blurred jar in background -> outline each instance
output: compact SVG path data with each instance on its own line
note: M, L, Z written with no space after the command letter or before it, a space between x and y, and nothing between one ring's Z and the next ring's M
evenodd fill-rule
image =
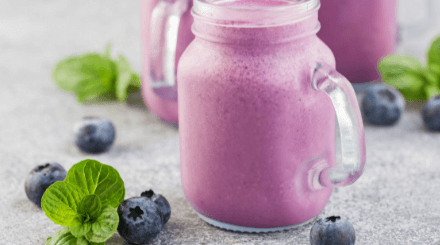
M319 20L321 24L321 29L317 35L330 47L334 54L336 59L336 70L338 71L349 80L357 91L362 90L367 87L369 82L380 79L380 76L377 70L377 62L383 57L394 52L397 47L397 0L321 0L321 8L319 11Z
M148 108L163 121L174 124L178 123L177 89L176 70L178 61L183 52L189 44L195 38L190 28L193 22L193 18L190 12L192 5L192 0L140 0L141 18L142 58L142 97Z

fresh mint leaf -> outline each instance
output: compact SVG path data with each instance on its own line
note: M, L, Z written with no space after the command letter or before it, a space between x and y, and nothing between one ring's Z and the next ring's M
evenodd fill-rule
M141 86L141 80L140 76L136 73L132 73L131 81L130 85L134 86L135 87L140 88Z
M71 234L68 227L63 227L54 234L53 236L46 239L46 245L77 245L78 243L78 239ZM82 245L84 244L85 245L85 243L79 243Z
M68 227L63 227L54 234L53 236L46 239L46 245L105 245L105 242L97 243L93 242L89 242L84 236L78 238L72 235L70 232Z
M127 94L129 94L133 92L138 91L141 87L141 80L139 75L135 73L132 74L131 82L128 87L127 90Z
M59 87L66 91L75 93L77 96L77 102L82 103L98 103L113 100L126 101L127 94L141 89L141 80L138 74L132 70L127 60L124 56L120 55L117 61L111 60L111 43L108 43L103 54L94 53L90 53L79 56L68 57L57 64L54 69L52 75L54 80Z
M109 205L103 207L100 215L97 219L92 225L92 229L87 233L86 232L85 237L88 241L95 242L104 242L110 238L116 231L119 223L119 217L116 208Z
M137 86L139 89L140 85L140 80L139 76L132 71L130 65L125 57L121 55L119 55L119 57L117 61L116 60L117 69L116 90L116 94L119 101L125 101L127 96L127 90L129 86L130 85Z
M440 94L440 88L437 86L431 85L427 85L429 86L424 87L424 90L426 94L426 98L429 99L439 94Z
M383 59L379 61L378 65L378 69L382 78L385 82L390 79L393 79L404 74L409 71L416 71L424 68L420 61L413 57L408 55L387 55Z
M107 91L108 90L99 83L97 83L95 78L90 79L82 80L77 86L76 90L77 98L77 102L82 103L84 102L95 98L106 93Z
M90 53L85 55L69 57L63 60L57 64L53 71L53 79L59 87L69 92L78 93L78 88L81 95L80 101L84 101L84 99L112 91L114 89L115 71L114 64L112 60L102 55L95 53ZM87 93L83 91L86 89L91 89Z
M92 222L90 220L90 216L87 214L84 215L78 214L75 218L72 223L69 227L71 232L73 236L77 237L81 237L83 236L90 231L92 226Z
M65 227L47 240L46 244L68 245L73 244L103 244L117 229L119 222L119 217L115 208L124 200L125 194L124 183L120 177L118 172L112 167L101 163L95 160L87 159L76 164L69 169L65 180L56 182L49 187L45 192L42 199L42 207L45 213L52 221Z
M440 64L432 63L428 65L428 69L432 72L435 72L439 78L440 80Z
M96 243L92 243L87 240L84 236L80 236L82 237L78 237L77 240L77 245L87 245L98 244ZM104 243L98 243L104 245L105 245L105 241Z
M91 159L86 159L76 164L70 168L64 181L77 186L83 190L87 194L85 195L93 194L97 195L101 201L101 206L108 205L116 208L124 200L125 194L124 182L117 171L112 167L110 166Z
M427 82L427 85L438 86L440 81L440 77L437 73L436 71L432 70L429 68L421 70L421 73L424 77Z
M81 214L85 215L87 214L94 218L98 217L101 211L101 202L98 196L94 194L92 194L84 197L80 203L78 209L78 213Z
M423 76L425 80L425 84L423 90L425 93L425 99L428 99L440 93L440 75L437 71L437 64L433 64L430 66L427 67L429 68L424 69L420 72Z
M430 64L436 64L440 65L440 36L439 36L432 42L429 49L428 48L427 57L427 63Z
M77 213L78 213L74 220L70 226L70 230L72 234L76 237L80 237L85 235L86 233L90 231L93 222L99 217L101 210L101 203L99 197L93 194L85 196L79 204Z
M407 72L403 74L403 75L385 80L384 79L384 83L388 84L394 87L401 92L405 99L410 100L421 100L425 99L425 94L423 88L426 82L424 76L419 72Z
M77 215L77 209L79 204L81 200L86 194L79 188L71 184L64 181L58 181L53 184L47 189L43 195L42 200L42 208L46 215L48 217L55 223L65 226L69 226L74 220Z

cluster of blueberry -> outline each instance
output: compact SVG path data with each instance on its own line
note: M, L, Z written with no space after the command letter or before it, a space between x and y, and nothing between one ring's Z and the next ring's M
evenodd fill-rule
M387 126L394 125L399 119L405 109L405 101L400 92L393 88L384 84L376 84L368 88L362 101L361 106L364 117L369 123L376 125ZM440 95L430 98L424 106L421 113L423 118L424 123L427 129L431 131L440 131Z
M154 193L152 189L142 193L140 197L135 197L129 198L123 201L118 208L119 222L118 229L118 233L127 241L134 244L144 244L156 238L164 226L170 218L171 212L171 207L167 200L162 195ZM95 117L85 117L74 125L75 145L82 151L88 153L101 153L107 151L113 143L115 138L115 129L112 123L107 119ZM49 186L58 181L62 181L66 178L67 172L60 164L52 162L37 166L29 174L25 182L25 190L26 194L31 201L41 208L41 202L43 194Z
M170 218L171 214L171 208L169 203L166 198L150 189L144 192L138 197L132 197L125 200L118 206L119 223L117 228L119 235L127 241L133 244L144 244L149 242L156 238L164 226ZM43 194L49 186L58 181L62 181L66 178L67 172L59 163L48 163L35 167L28 175L25 182L25 192L29 199L41 209L41 202Z
M140 197L132 197L123 201L118 208L119 224L117 229L120 236L126 240L134 244L145 244L156 238L164 226L170 218L171 212L170 204L168 202L161 194L156 194L151 190L143 192Z

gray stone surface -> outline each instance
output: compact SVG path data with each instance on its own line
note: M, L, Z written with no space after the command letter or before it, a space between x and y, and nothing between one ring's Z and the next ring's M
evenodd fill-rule
M310 225L288 231L264 234L248 234L236 233L215 228L202 221L190 207L183 194L180 182L178 128L159 121L143 104L139 93L131 94L128 104L113 103L82 105L76 103L74 96L57 88L51 78L51 69L57 61L69 55L89 51L103 50L108 41L113 42L113 54L122 53L127 56L135 70L140 71L141 63L140 31L138 1L97 0L93 1L51 0L24 0L18 1L0 0L0 229L0 244L10 245L45 244L45 239L61 228L45 216L43 211L28 201L24 191L24 180L29 171L37 165L50 161L58 162L68 169L77 162L87 158L93 158L116 168L125 182L126 197L138 195L145 190L151 188L165 196L172 205L172 217L153 244L309 244ZM366 124L367 164L364 175L353 185L335 190L322 216L339 215L349 220L356 229L356 244L440 244L440 195L438 191L440 187L440 133L428 133L423 127L419 104L411 104L397 125L393 127L377 127ZM114 145L109 152L96 156L81 153L73 144L72 126L75 121L86 115L103 116L113 121L117 130L117 137ZM117 233L105 244L118 245L125 243Z

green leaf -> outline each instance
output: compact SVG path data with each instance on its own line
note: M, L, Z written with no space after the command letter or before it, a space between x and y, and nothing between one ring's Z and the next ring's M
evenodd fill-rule
M424 86L424 90L426 94L426 98L429 99L439 94L440 94L440 88L437 86L429 85L425 87Z
M72 235L70 232L68 227L63 227L55 233L52 237L48 237L46 240L46 245L105 245L105 242L97 243L93 242L89 242L84 236L78 238Z
M131 81L130 85L134 86L138 88L142 87L141 86L141 77L136 73L132 73Z
M438 86L440 81L440 77L435 70L432 70L432 68L426 68L428 69L424 69L420 72L422 73L428 85Z
M118 207L120 203L124 200L125 192L124 183L117 170L110 166L91 159L86 159L76 164L69 169L65 181L81 188L86 194L86 195L93 194L97 195L101 201L101 207L105 205L109 205L113 207Z
M81 237L85 235L86 233L90 231L92 224L92 223L88 221L89 217L89 214L83 215L78 214L75 218L72 223L69 227L71 232L73 236L77 237ZM86 216L86 220L85 218Z
M46 244L55 244L59 245L64 244L104 244L106 240L112 236L118 227L119 219L116 209L124 199L125 195L124 183L115 169L108 165L102 164L95 160L87 159L76 164L69 169L65 180L56 182L49 187L44 194L42 200L42 207L46 215L57 224L65 226L62 230L58 231L54 236L48 238Z
M78 213L83 215L87 214L91 216L92 217L97 218L99 215L101 211L101 202L98 196L94 194L92 194L84 197L80 203L78 207Z
M428 65L428 69L432 72L435 72L439 78L440 80L440 64L432 63Z
M104 87L94 79L89 79L87 80L83 80L77 85L76 90L77 98L77 102L82 103L84 102L95 98L106 93L107 89Z
M91 194L93 195L88 195L84 197L78 206L78 214L75 218L73 223L70 226L70 230L73 235L77 237L83 236L90 231L92 224L100 214L101 210L101 204L98 196Z
M388 55L378 62L378 69L383 80L393 79L404 74L409 71L414 71L422 69L423 67L422 63L414 57L407 55Z
M440 87L440 76L435 69L437 69L433 66L426 68L422 72L426 82L424 87L423 89L425 93L425 99L428 99L438 94L439 94L440 90L439 85Z
M439 36L432 42L429 49L428 48L427 57L427 63L430 64L436 64L440 65L440 36Z
M141 87L141 80L140 76L136 73L132 73L131 83L130 84L127 89L127 94L129 94L139 90Z
M77 245L77 238L73 236L70 232L68 227L63 227L55 233L52 237L48 237L46 240L46 245Z
M83 236L79 237L77 237L77 245L86 245L93 244L91 243Z
M48 188L43 195L42 200L42 208L45 213L54 223L66 226L70 225L73 221L77 214L77 208L79 204L82 199L86 194L82 190L71 184L64 181L57 181Z
M92 228L85 236L88 241L95 242L103 242L107 240L116 232L119 222L119 217L116 208L106 205L108 206L104 206L100 215L97 219L92 225Z
M401 92L405 99L410 100L421 100L425 99L425 92L422 90L426 82L424 76L418 72L407 72L400 76L384 80L384 83L388 84L392 86Z
M82 98L84 98L84 87L88 87L93 88L93 91L88 92L87 94L101 94L112 90L115 77L113 63L111 59L96 53L90 53L85 55L69 57L63 60L57 64L53 71L53 79L59 87L69 92L73 92L77 93L78 87L81 83L80 92L82 94ZM90 85L91 83L95 85Z
M119 57L117 61L116 60L117 69L116 90L116 94L119 101L125 101L127 96L127 89L129 85L137 86L140 87L140 80L139 76L132 71L130 65L125 57L121 55L119 55Z

